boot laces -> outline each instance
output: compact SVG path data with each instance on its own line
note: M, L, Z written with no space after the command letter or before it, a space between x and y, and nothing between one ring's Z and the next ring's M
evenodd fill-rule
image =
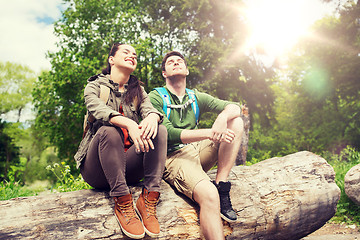
M147 210L148 216L155 216L156 218L156 208L157 202L156 198L155 200L149 200L148 198L144 198L145 200L146 212Z
M220 195L220 199L221 205L223 208L229 210L227 209L232 209L232 204L230 199L229 192L222 192L218 195Z
M120 203L116 204L119 206L120 210L123 214L129 223L130 219L137 218L137 216L133 206L133 203L131 202L130 202L123 204L118 204Z

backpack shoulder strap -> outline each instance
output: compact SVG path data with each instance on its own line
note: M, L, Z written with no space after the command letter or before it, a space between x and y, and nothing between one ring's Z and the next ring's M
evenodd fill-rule
M194 91L190 89L186 88L186 91L189 96L189 98L194 100L191 104L193 110L196 118L196 119L197 124L199 120L199 116L200 112L196 97Z
M110 88L104 85L100 85L100 94L99 98L106 103L107 103L110 93Z
M154 89L157 91L162 98L163 102L163 108L164 114L165 112L168 119L170 116L171 109L172 108L168 107L171 103L170 97L167 91L164 87L159 87Z
M94 116L87 111L86 110L86 114L84 118L83 129L83 138L84 138L86 134L90 127L90 123L91 125L95 120ZM100 85L100 94L99 98L106 103L108 103L107 102L109 98L110 92L110 88L104 85Z

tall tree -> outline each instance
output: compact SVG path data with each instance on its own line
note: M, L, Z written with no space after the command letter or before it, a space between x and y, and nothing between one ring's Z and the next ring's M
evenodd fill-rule
M16 63L6 62L0 62L0 114L2 115L7 113L11 111L17 111L18 121L19 121L22 112L26 105L32 101L31 91L33 87L36 77L35 73L29 68L25 66Z
M0 118L0 181L7 180L8 180L8 174L10 167L10 165L13 165L19 163L19 149L15 144L12 137L7 133L5 129L9 123L3 122Z

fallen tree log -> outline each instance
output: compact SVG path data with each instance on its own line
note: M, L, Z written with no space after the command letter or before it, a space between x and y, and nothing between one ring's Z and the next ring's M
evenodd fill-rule
M340 191L334 180L335 174L332 167L322 158L309 152L300 152L280 158L272 158L251 166L235 166L229 176L232 183L231 197L234 209L238 212L238 220L234 223L224 222L224 232L229 239L299 239L320 228L334 215L340 195ZM123 236L113 213L113 201L107 193L91 190L83 190L75 192L60 193L38 196L17 198L0 202L0 239L122 239ZM158 206L158 216L161 226L161 232L158 239L201 239L197 205L181 195L176 193L168 184L162 181L161 201ZM142 186L136 186L131 189L137 199ZM213 179L216 173L212 171L210 175Z

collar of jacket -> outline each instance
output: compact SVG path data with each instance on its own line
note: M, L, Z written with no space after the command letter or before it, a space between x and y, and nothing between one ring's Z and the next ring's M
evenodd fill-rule
M119 87L119 84L110 79L110 75L103 75L101 76L100 74L100 77L103 77L107 79L109 84L107 84L109 88L110 86L116 95L117 96L121 96L121 95L126 93L128 89L128 83L124 84L124 92L120 92L118 91ZM131 74L130 78L133 77Z

